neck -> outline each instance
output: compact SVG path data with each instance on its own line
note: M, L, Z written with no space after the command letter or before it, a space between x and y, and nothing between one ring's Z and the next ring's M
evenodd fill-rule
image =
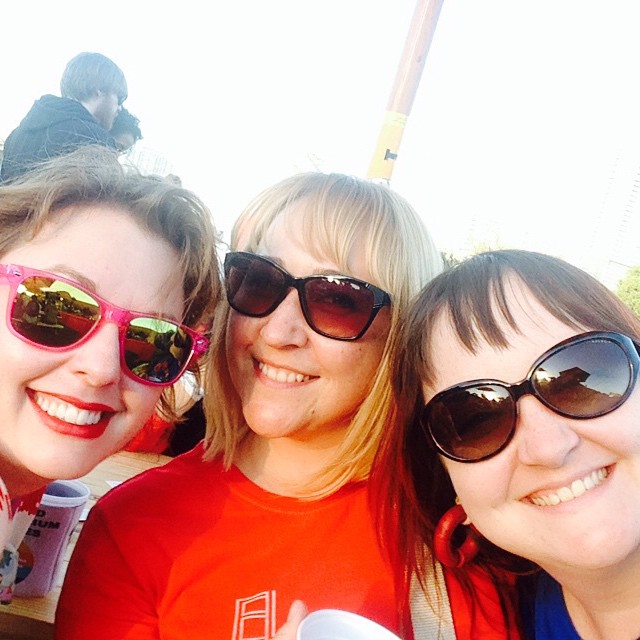
M618 566L604 570L582 571L578 575L564 576L553 576L561 583L566 606L574 626L583 640L606 640L613 638L624 640L635 640L640 636L640 559L628 558Z
M278 495L296 497L303 497L308 491L308 487L334 458L344 436L344 431L332 432L321 438L315 438L312 442L290 438L263 438L250 431L242 443L235 462L238 467L250 480L263 489Z
M16 466L4 458L0 458L0 477L4 483L11 499L29 494L37 490L42 489L51 481L43 478L30 472L24 468Z

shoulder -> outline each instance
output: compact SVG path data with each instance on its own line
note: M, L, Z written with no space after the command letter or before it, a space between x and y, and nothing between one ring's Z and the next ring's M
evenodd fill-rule
M182 504L188 496L188 502L192 503L210 494L213 488L220 484L220 477L223 472L220 460L203 461L201 446L175 458L163 465L143 472L133 477L111 490L98 501L99 510L106 512L136 511L149 513L158 509L165 511L169 503Z
M471 566L461 574L459 570L443 569L457 637L498 638L518 638L517 621L518 617L515 602L515 580L508 574L496 573L492 575L479 567ZM503 590L508 592L509 597L505 599L501 594Z

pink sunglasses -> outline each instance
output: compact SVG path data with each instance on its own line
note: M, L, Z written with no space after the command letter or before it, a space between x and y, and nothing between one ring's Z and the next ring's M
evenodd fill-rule
M127 310L112 304L74 282L52 273L11 264L0 264L0 276L9 282L11 295L7 308L7 326L14 335L28 344L56 352L72 349L86 341L102 323L113 322L119 326L121 363L126 374L134 380L149 385L167 386L176 383L192 361L208 349L208 339L203 335L174 321Z

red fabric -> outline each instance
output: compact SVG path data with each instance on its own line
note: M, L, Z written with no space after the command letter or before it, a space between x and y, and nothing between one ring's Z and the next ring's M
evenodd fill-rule
M201 463L201 446L162 467L145 472L112 490L92 509L70 563L57 611L56 636L59 640L138 640L157 639L258 640L270 638L285 621L291 601L301 598L311 610L322 608L343 608L368 617L397 633L399 623L391 573L381 556L371 522L366 485L359 482L322 501L303 501L272 495L256 487L234 467L225 473L219 462Z
M161 454L166 450L169 444L170 437L174 429L174 423L169 422L154 414L147 421L142 429L125 447L125 451L155 453Z
M469 570L467 575L471 579L476 600L476 607L472 609L470 600L453 574L445 568L444 572L453 618L457 640L519 640L521 636L515 621L516 617L515 610L508 611L511 618L511 624L508 631L500 605L496 588L486 575L478 570Z

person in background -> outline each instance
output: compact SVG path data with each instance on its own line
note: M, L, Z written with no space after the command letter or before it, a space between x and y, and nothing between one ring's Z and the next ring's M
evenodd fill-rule
M640 439L638 435L640 392L638 388L640 321L614 294L587 273L559 259L535 252L504 250L477 255L432 281L416 299L397 337L393 378L398 409L397 426L386 431L374 474L384 478L388 502L381 505L387 530L403 529L396 554L407 569L424 574L434 556L447 566L447 575L457 575L461 582L480 569L498 576L508 569L512 580L499 582L504 600L520 603L519 624L527 638L538 640L630 640L640 636ZM469 603L478 604L478 592L468 589ZM473 629L463 638L486 638Z
M40 163L56 156L68 153L79 147L92 144L97 144L116 150L116 143L109 133L117 114L128 95L126 79L121 69L109 58L99 53L83 51L68 62L61 78L60 86L61 96L45 95L37 100L17 127L9 135L4 144L4 155L0 169L0 181L5 182L16 178Z
M193 193L122 170L115 153L100 147L87 147L48 162L0 188L0 348L3 370L0 387L0 549L15 552L32 520L45 486L53 480L81 477L108 456L124 447L159 405L167 419L175 418L172 386L188 369L198 376L197 356L205 350L207 341L198 329L210 323L221 287L215 244L217 238L209 211ZM178 340L182 346L178 365L162 378L152 373L152 364L170 355L171 345Z
M387 427L392 385L389 376L390 340L410 299L441 269L441 258L420 218L405 200L387 187L341 174L304 173L290 177L265 190L251 202L233 227L230 252L225 257L226 300L217 313L205 375L206 436L203 444L170 462L158 473L148 472L114 489L91 510L69 565L56 616L56 634L59 639L236 638L268 639L290 617L278 639L292 633L307 609L342 608L364 615L395 631L399 627L392 573L379 547L369 508L368 475L379 438Z
M116 116L110 131L110 135L115 141L116 147L119 153L126 153L137 141L142 139L142 133L139 125L140 121L137 117L130 113L126 108L122 107Z

